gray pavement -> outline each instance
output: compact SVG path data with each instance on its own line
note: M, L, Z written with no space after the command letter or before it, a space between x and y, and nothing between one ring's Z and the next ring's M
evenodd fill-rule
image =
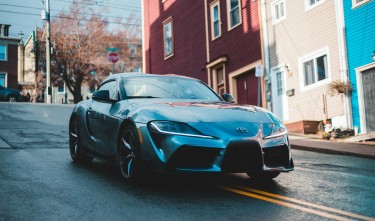
M292 149L296 149L323 153L344 155L362 157L364 158L375 159L375 142L351 142L347 140L343 139L337 140L325 140L321 139L316 136L312 136L296 134L290 134L289 136Z

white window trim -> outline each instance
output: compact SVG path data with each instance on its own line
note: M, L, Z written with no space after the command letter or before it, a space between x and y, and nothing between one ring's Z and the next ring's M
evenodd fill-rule
M359 7L371 1L373 0L365 0L359 3L356 2L356 0L352 0L352 9L358 8Z
M173 56L174 54L174 42L173 25L173 17L170 17L166 19L163 23L163 44L164 48L163 46L164 56L164 60L166 60ZM166 54L165 48L166 44L165 39L165 28L166 24L169 24L167 23L171 23L171 31L172 37L171 35L172 41L172 46L171 44L172 50L171 54L167 55Z
M299 71L299 78L300 88L301 92L310 90L320 86L325 85L331 82L331 77L330 60L329 49L330 48L326 47L324 48L319 50L304 56L304 57L298 59ZM327 55L327 66L328 64L327 71L327 78L323 80L318 81L310 85L306 86L304 84L305 79L304 78L304 72L303 63L310 60L315 59L323 55Z
M271 9L272 13L272 17L273 25L274 25L286 19L286 1L284 0L277 0L273 2L272 3ZM284 4L284 16L280 17L282 18L276 19L275 5L280 4L282 1Z
M211 39L212 41L218 38L222 35L221 26L222 22L221 21L221 16L220 5L220 1L218 0L211 3L210 7L211 27ZM218 23L219 21L219 35L215 37L214 34L214 25L213 16L214 18L213 12L213 8L216 6L218 6L218 10L219 18Z
M230 31L239 26L242 24L242 11L241 0L238 0L239 4L239 18L240 22L234 26L232 28L231 26L231 22L230 18L231 20L230 13L230 0L227 0L227 17L228 31Z
M8 73L6 72L0 72L0 74L5 74L4 83L4 87L5 87L9 86L7 85L8 79L7 79L8 77Z
M0 45L5 47L5 59L4 60L0 59L0 61L8 61L8 45Z
M325 0L321 0L317 3L313 4L315 5L310 6L309 1L310 0L305 0L305 11L308 11L321 5L325 2Z
M374 68L375 68L375 62L372 62L372 63L359 67L355 69L356 73L357 91L358 102L359 108L359 116L360 120L361 134L366 134L367 132L366 117L365 112L364 97L362 81L362 73L367 70Z

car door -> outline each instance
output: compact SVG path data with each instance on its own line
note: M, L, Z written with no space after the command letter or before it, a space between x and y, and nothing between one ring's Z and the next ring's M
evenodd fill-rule
M93 99L92 103L89 105L87 113L90 128L92 136L96 143L95 152L102 157L106 159L110 157L114 154L115 149L114 145L116 141L109 139L113 133L117 133L117 126L120 120L113 116L113 109L116 108L118 99L118 89L117 84L119 83L115 80L112 80L101 85L97 90L108 90L110 100L104 101L97 100Z

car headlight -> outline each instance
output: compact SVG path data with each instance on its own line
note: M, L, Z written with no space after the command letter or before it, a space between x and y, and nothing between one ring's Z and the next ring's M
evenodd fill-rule
M270 139L279 137L287 135L287 129L285 125L273 114L271 113L267 113L269 117L273 120L274 123L270 124L265 124L263 127L264 135L264 139Z
M205 135L199 131L185 123L169 121L153 121L149 123L148 127L151 132L161 133L175 135L187 136L205 138L213 138L213 137Z

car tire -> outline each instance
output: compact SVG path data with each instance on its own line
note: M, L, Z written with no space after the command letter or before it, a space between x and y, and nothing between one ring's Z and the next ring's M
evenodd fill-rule
M141 164L140 149L139 140L138 136L134 127L130 125L126 125L121 131L120 133L118 145L118 157L119 165L122 177L127 181L139 181L141 177Z
M70 153L71 157L74 162L90 162L92 159L92 157L90 157L82 153L82 148L80 142L80 138L79 123L77 118L76 117L70 122L69 127L69 145Z
M255 173L247 173L247 175L251 178L262 180L270 180L275 178L281 173L277 171L263 171L265 172Z
M10 95L7 97L7 101L10 102L17 102L17 97L14 95Z

